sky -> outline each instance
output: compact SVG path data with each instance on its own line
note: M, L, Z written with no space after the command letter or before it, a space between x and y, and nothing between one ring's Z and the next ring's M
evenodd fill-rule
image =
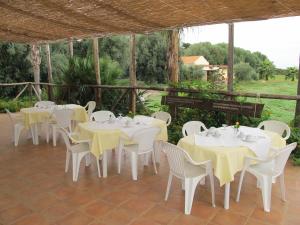
M243 48L252 51L259 51L268 56L269 59L279 68L284 68L292 66L299 67L300 43L300 17L289 17L287 18L283 18L249 22L240 22L234 24L234 46ZM215 25L200 26L189 28L185 28L180 40L183 42L192 43L204 42L208 41L215 44L215 43L228 42L228 24L219 24Z

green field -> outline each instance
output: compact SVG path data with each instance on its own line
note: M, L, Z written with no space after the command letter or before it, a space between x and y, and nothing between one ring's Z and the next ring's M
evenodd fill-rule
M268 81L258 80L260 81L255 81L241 82L235 85L235 90L240 92L263 93L275 94L290 95L296 95L297 89L297 81L285 80L283 76L275 76L275 78ZM295 104L296 102L293 100L287 100L265 99L258 99L258 100L251 98L247 98L247 101L256 101L261 102L265 104L264 109L271 112L271 118L274 119L283 121L288 123L294 118Z
M235 84L234 90L241 92L248 92L260 94L261 93L277 94L288 95L296 95L297 81L285 80L283 76L275 76L275 78L268 81L261 80L257 81L246 81ZM265 104L264 109L271 113L271 119L281 120L288 123L292 120L294 116L295 104L295 100L288 100L264 99L246 98L245 100L249 102L260 102ZM149 101L150 105L160 104L161 95L157 94L149 95Z

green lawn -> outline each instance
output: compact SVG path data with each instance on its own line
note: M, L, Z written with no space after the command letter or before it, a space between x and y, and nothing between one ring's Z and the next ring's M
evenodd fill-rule
M240 82L235 85L234 90L240 92L263 93L275 94L292 95L296 95L297 81L285 80L283 76L275 76L275 78L268 81L258 80L260 81L250 81ZM246 98L246 101L251 102L260 102L265 104L264 110L268 110L271 114L271 119L281 120L288 123L292 120L294 116L295 104L294 100L259 99L251 98ZM161 96L162 95L157 94L153 95L150 95L148 99L150 104L149 106L160 104Z
M264 93L276 94L291 95L296 95L297 85L297 81L285 80L283 76L276 76L276 78L268 81L261 81L263 80L255 81L241 82L235 85L235 90L241 92ZM253 98L247 98L247 101L255 102L256 101L260 101L265 104L264 109L265 109L271 112L271 118L283 121L288 123L294 118L295 103L297 103L293 100L287 100L259 99L257 100Z

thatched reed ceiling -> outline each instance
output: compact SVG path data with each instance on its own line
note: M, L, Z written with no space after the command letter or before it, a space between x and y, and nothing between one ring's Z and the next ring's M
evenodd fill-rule
M178 27L229 22L234 22L252 20L258 20L278 17L295 16L300 15L300 0L0 0L0 40L16 42L46 42L70 38L80 38L94 36L104 36L114 34L142 33Z

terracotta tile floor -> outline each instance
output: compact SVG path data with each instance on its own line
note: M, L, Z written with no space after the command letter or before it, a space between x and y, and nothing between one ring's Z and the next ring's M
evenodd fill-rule
M273 185L272 202L272 213L265 213L262 208L262 202L260 192L256 187L255 179L250 176L246 176L246 181L241 196L241 202L237 204L234 200L236 194L238 175L232 184L230 206L229 210L223 210L223 189L215 181L216 187L217 208L212 208L210 202L210 192L207 186L198 187L195 195L192 213L189 217L183 214L184 200L184 194L180 189L180 183L175 178L171 191L169 200L165 203L164 196L167 182L168 166L163 155L158 175L154 175L152 166L146 167L139 166L139 181L131 181L129 156L125 156L121 176L116 173L116 154L110 153L109 161L108 177L99 179L96 174L95 162L89 167L81 166L78 183L73 183L71 179L71 172L64 173L65 153L65 147L60 143L56 148L42 140L39 146L32 145L31 140L26 140L26 135L22 136L19 146L15 148L10 141L11 131L6 115L0 114L0 121L1 126L0 141L0 225L7 225L120 225L124 224L141 225L161 225L165 224L176 225L249 225L278 224L295 225L300 224L300 167L294 167L289 163L286 169L287 202L283 203L280 199L280 192L278 184Z

